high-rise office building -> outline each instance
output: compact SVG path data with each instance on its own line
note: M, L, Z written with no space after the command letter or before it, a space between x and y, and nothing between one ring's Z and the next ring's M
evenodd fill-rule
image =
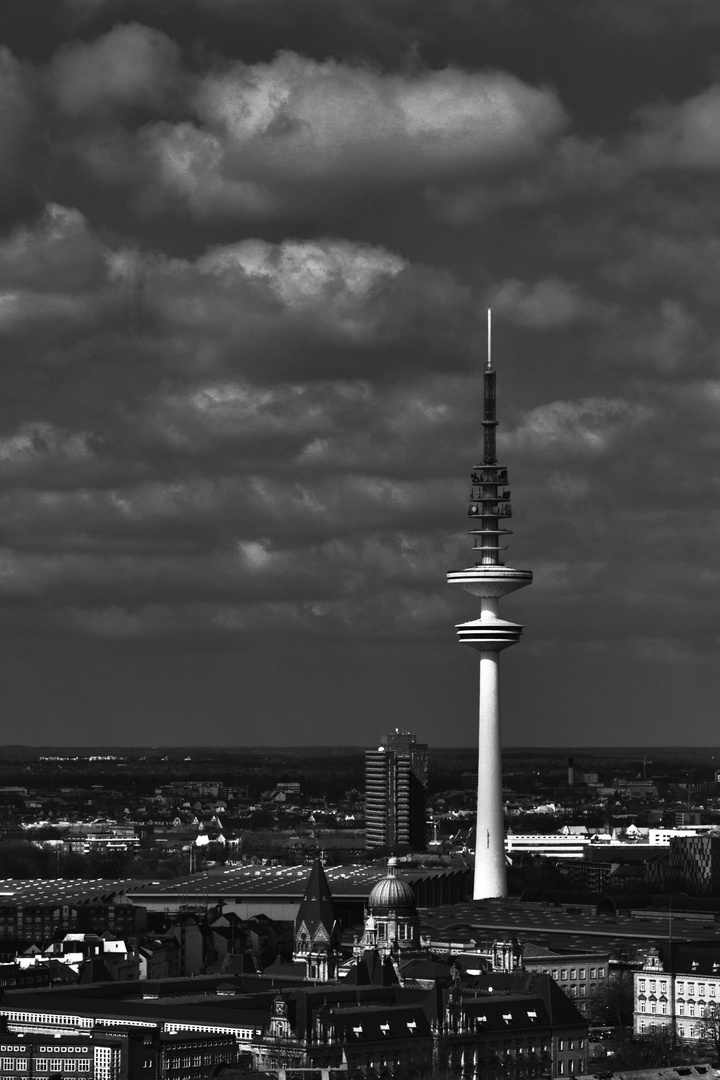
M379 749L366 751L365 760L366 798L366 847L389 849L409 848L416 851L425 850L425 793L427 781L428 746L417 742L414 734L396 729L392 734L382 734Z

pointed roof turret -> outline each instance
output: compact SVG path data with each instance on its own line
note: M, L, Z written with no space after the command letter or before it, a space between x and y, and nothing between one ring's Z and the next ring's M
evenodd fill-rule
M311 942L323 937L328 943L339 934L340 927L328 882L321 861L318 857L313 863L296 919L296 935L303 926Z

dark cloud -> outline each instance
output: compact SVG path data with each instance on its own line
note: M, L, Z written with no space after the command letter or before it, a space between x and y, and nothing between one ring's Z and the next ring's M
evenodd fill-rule
M472 742L475 686L472 657L457 655L452 624L475 617L472 598L444 586L444 573L473 560L465 524L466 479L478 454L485 306L493 304L500 397L500 449L510 467L516 517L508 561L535 568L534 587L507 601L507 616L528 624L526 639L507 664L508 742L644 740L649 729L672 741L680 685L700 742L709 741L716 693L720 321L717 316L719 90L710 32L719 19L715 3L634 3L421 3L183 0L172 6L150 0L40 0L2 6L0 66L0 617L8 707L30 740L52 741L58 717L67 741L92 739L97 716L121 723L128 740L193 741L200 710L217 720L220 741L365 741L369 717L413 727L431 742ZM280 708L278 682L295 687L293 707Z
M109 117L148 113L155 114L169 111L178 104L183 77L180 67L180 50L174 42L157 30L135 23L118 25L101 37L92 41L68 43L60 48L51 62L48 82L51 94L60 113L77 120L94 118L101 123L107 123Z

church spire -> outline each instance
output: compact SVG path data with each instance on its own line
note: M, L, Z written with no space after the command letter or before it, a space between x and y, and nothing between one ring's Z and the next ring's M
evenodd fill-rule
M295 946L294 959L305 962L308 977L326 980L334 978L337 969L341 932L341 925L336 913L329 885L321 860L316 858L311 869L295 922Z

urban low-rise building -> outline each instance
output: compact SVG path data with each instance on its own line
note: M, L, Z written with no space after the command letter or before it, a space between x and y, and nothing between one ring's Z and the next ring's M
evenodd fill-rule
M674 1027L677 1039L699 1041L707 1037L706 1015L720 1011L720 947L716 942L699 942L673 945L655 945L648 950L641 970L634 973L634 1032L639 1035L647 1034L657 1028Z
M552 950L545 951L536 946L528 945L523 949L523 966L526 971L543 973L551 976L565 994L573 1000L583 1015L591 1017L598 1003L606 996L610 971L610 957L608 953Z

